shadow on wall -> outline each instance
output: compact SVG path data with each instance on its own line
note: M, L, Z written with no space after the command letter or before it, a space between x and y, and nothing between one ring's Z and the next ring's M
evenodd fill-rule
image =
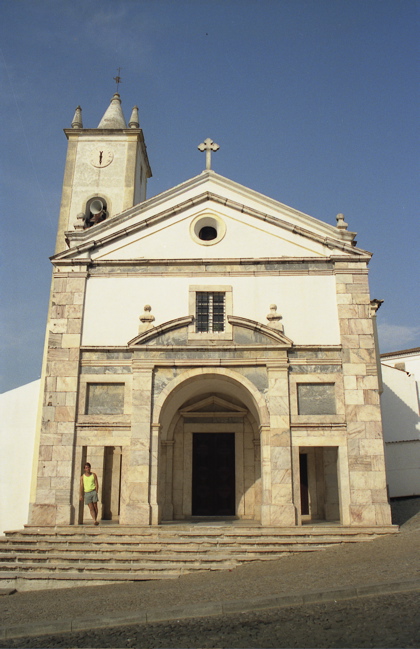
M384 388L381 400L384 434L384 442L390 442L412 440L419 439L419 432L418 428L420 421L420 416L388 386L384 383Z
M418 527L420 527L420 497L416 496L403 498L395 498L390 501L392 517L392 523L400 526L415 518L415 517L419 518Z

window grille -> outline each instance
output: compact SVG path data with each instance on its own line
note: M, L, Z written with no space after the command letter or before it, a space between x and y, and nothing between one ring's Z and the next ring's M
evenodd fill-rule
M221 292L196 292L196 332L222 332L225 328L225 293Z

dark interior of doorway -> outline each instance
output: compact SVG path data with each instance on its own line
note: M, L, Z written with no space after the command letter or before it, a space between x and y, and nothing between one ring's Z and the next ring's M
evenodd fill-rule
M103 481L102 488L102 520L109 520L118 521L120 512L121 475L121 471L122 451L121 447L107 446L104 449Z
M235 514L235 433L193 433L192 504L192 516L231 516Z
M301 515L309 515L309 499L308 476L308 456L306 453L302 453L299 455L300 477L300 485L301 507Z

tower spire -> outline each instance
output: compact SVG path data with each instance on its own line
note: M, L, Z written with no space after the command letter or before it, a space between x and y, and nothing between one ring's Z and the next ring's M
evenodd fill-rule
M75 108L75 113L72 121L71 126L73 129L78 128L83 128L82 117L82 110L80 106L77 106L76 110Z
M127 127L125 119L122 110L121 103L121 99L119 93L115 93L112 98L110 104L102 118L98 126L99 129L126 129Z
M129 128L139 128L139 118L138 107L134 105L129 122Z

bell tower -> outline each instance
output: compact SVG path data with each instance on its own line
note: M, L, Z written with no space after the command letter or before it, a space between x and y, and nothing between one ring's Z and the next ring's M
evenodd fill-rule
M127 127L121 105L120 95L115 93L97 128L83 128L82 113L80 106L76 109L70 129L64 129L68 141L68 145L55 254L66 249L66 232L87 229L145 200L147 180L152 174L148 159L143 133L139 126L138 107L134 107Z

